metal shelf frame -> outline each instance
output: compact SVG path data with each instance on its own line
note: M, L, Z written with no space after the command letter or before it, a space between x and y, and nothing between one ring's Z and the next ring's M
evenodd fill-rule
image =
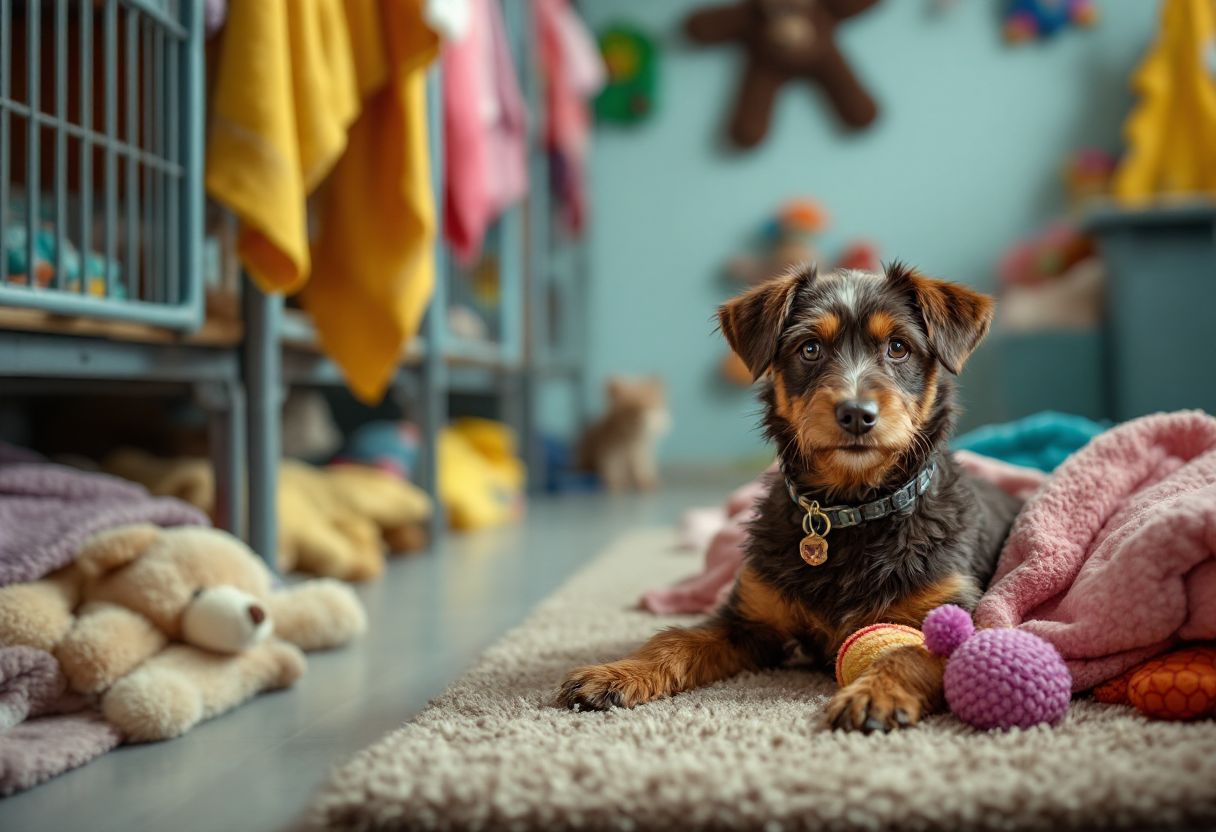
M537 391L554 380L574 384L582 402L587 264L583 244L565 239L555 225L549 198L548 160L539 117L543 101L531 5L504 0L504 13L530 111L530 193L526 202L505 212L491 236L497 271L496 339L486 341L457 338L447 327L454 282L462 279L438 233L435 290L418 339L410 345L390 389L418 423L423 433L420 485L433 496L438 492L437 440L448 420L451 394L474 394L495 400L500 418L517 429L529 469L539 472L543 463L534 440ZM323 388L345 385L340 370L316 348L316 336L307 319L285 310L282 297L263 294L246 278L242 290L243 340L237 344L205 346L182 340L152 343L87 336L0 329L0 393L78 391L83 383L110 390L189 395L210 415L211 454L217 477L217 516L220 526L242 536L273 567L278 549L277 478L281 455L282 407L287 389L293 385ZM37 299L39 309L65 315L129 317L170 329L195 326L202 307L202 268L184 270L178 306L144 316L142 302L77 296L0 286L0 308L17 297ZM200 204L179 212L183 256L201 262L201 74L197 93L186 100L200 120L187 122L183 167ZM428 113L437 215L443 217L443 123L441 74L437 65L428 77ZM201 0L181 0L191 25L185 43L201 57ZM145 13L160 7L138 0L107 0L106 13L116 6ZM0 2L5 10L0 40L11 36L10 4ZM561 333L554 332L554 297L560 298ZM432 539L440 537L443 519L437 511ZM0 83L0 105L9 102L9 88ZM3 128L13 107L0 107ZM8 156L0 159L8 178Z

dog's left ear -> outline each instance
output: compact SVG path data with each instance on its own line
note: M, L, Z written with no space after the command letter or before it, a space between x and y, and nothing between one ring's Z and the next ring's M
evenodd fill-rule
M987 334L994 316L994 302L992 298L957 284L926 277L902 263L896 261L886 269L886 279L893 288L912 298L922 315L930 345L940 363L951 373L957 375L966 360Z
M778 341L798 289L811 283L816 277L816 266L803 267L767 281L723 304L718 311L719 326L734 352L743 360L755 380L766 372L774 360Z

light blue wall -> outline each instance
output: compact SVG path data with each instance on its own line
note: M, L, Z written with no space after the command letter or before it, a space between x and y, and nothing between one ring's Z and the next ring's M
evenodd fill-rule
M597 128L591 170L593 202L590 370L598 408L600 380L611 371L662 373L668 381L676 427L662 450L667 461L716 463L755 455L762 448L753 428L756 405L749 393L723 383L717 369L726 348L710 318L733 288L721 275L721 265L747 243L761 221L789 196L811 195L825 203L834 220L823 247L832 254L845 239L864 237L880 242L883 258L904 258L939 276L991 288L993 261L1006 245L1063 209L1060 165L1069 151L1087 143L1118 150L1120 125L1132 101L1127 78L1155 33L1156 3L1149 0L1108 0L1099 3L1103 21L1093 30L1066 33L1049 43L1010 48L1001 41L998 0L959 0L947 14L933 14L934 0L888 0L840 29L842 48L882 109L876 126L859 135L844 134L818 94L802 84L787 88L778 101L767 141L750 154L729 150L721 138L743 62L731 47L698 48L683 42L680 22L700 0L591 0L580 5L593 30L619 19L644 26L662 41L660 106L653 120L638 129ZM983 356L977 356L966 390L973 418L990 415Z

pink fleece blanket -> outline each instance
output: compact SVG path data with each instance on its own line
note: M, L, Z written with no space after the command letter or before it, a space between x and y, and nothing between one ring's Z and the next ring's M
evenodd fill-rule
M1040 635L1057 647L1072 671L1075 691L1086 690L1166 650L1179 641L1216 639L1216 419L1196 411L1153 415L1129 422L1098 436L1056 470L1043 489L1035 493L1016 520L992 584L976 611L977 623L990 626L1017 626Z

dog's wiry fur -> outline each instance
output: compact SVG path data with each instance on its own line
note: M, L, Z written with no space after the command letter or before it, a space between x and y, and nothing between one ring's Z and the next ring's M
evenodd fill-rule
M727 604L700 627L665 630L624 661L577 669L566 678L558 698L567 706L589 709L636 705L737 674L782 664L794 648L827 666L846 636L862 626L883 621L919 627L928 611L947 602L973 609L995 568L996 559L1019 502L962 472L945 451L956 410L952 378L989 330L993 301L966 288L925 277L897 262L881 276L849 271L820 276L813 267L800 269L755 288L720 308L722 332L756 378L767 376L761 391L766 436L776 445L798 487L825 505L866 503L894 492L936 458L937 471L929 487L910 509L859 525L830 531L828 560L811 567L798 555L804 512L792 502L780 477L775 477L750 529L744 567ZM863 675L838 693L827 711L834 727L870 731L904 727L942 706L942 661L918 646L885 652ZM877 420L870 429L856 436L837 422L836 405L855 398L878 404Z

